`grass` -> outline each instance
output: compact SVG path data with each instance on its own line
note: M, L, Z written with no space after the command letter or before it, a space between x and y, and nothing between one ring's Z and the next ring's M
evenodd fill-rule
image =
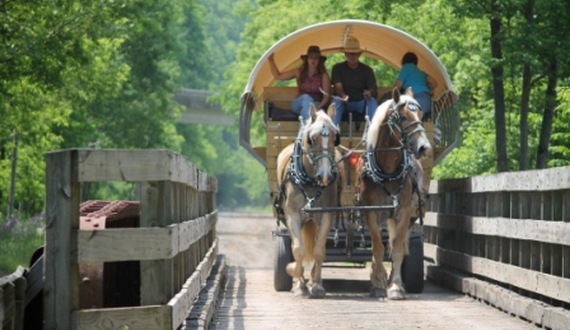
M39 224L35 224L30 222L23 224L18 224L9 230L3 227L4 223L0 223L0 278L15 272L19 265L25 268L29 268L30 259L33 252L44 244L44 235Z

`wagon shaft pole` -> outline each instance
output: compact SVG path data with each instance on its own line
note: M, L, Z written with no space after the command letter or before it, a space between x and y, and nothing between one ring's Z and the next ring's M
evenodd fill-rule
M385 205L381 206L368 206L346 207L319 207L303 208L302 211L308 213L329 212L350 211L354 210L365 211L374 211L391 209L395 209L397 207L393 205Z

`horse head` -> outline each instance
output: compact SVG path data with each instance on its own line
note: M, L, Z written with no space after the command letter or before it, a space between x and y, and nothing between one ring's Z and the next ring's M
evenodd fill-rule
M431 145L427 137L421 120L423 115L422 109L419 104L414 98L412 88L408 88L405 94L401 95L397 87L392 90L392 100L399 119L400 126L402 130L402 137L404 142L411 150L416 158L419 159L428 155L431 151Z
M317 110L315 106L311 104L310 112L310 116L305 123L303 134L303 149L306 153L307 169L312 168L313 175L321 186L326 186L335 180L338 171L335 160L335 147L339 144L340 132L332 120L335 114L335 107L331 104L326 113L322 110Z

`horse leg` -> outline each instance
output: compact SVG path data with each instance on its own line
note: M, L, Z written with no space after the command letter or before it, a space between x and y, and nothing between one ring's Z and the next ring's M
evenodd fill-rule
M403 212L406 214L400 214L400 221L396 221L395 219L390 219L388 223L390 230L391 256L392 262L392 271L390 276L391 280L390 286L388 290L388 298L392 300L402 300L406 298L401 273L401 267L405 256L407 252L408 231L409 225L409 212Z
M302 225L300 216L289 216L287 220L287 225L291 239L291 247L294 261L288 264L286 268L287 272L293 279L293 286L291 291L296 295L303 295L307 293L306 282L305 284L303 263L305 256L305 252L301 236L301 231Z
M326 292L322 285L322 265L326 256L326 244L332 221L332 215L329 213L324 213L321 217L313 252L313 257L314 263L311 272L311 279L309 285L309 293L311 298L323 298L326 294Z
M378 216L376 212L371 211L366 213L366 220L372 240L372 265L370 277L372 287L370 296L378 298L386 298L387 274L386 270L383 265L384 255L384 246L382 241L381 228L378 223Z

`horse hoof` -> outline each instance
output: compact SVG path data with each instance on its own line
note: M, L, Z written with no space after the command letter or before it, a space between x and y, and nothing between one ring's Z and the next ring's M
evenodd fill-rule
M313 286L309 291L310 296L309 297L313 299L320 299L325 297L326 293L325 289L323 287L319 286Z
M393 300L404 300L406 299L404 291L398 287L394 287L388 290L388 299Z
M386 298L387 296L386 290L382 288L373 288L370 293L370 297L377 298Z
M305 296L309 295L309 291L306 286L305 283L296 283L291 290L294 296Z

